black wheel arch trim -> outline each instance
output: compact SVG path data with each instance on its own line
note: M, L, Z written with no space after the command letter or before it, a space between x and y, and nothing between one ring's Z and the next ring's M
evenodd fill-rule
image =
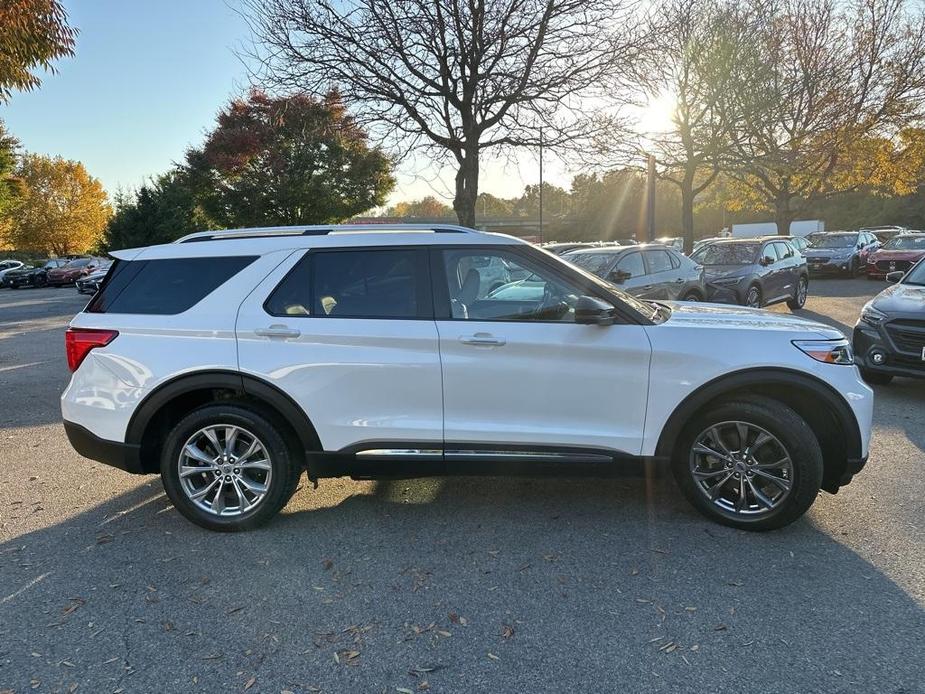
M279 388L257 377L230 370L211 370L184 374L173 378L160 385L144 398L135 410L129 422L126 432L126 443L140 446L146 429L152 418L169 402L177 397L194 391L210 389L227 389L243 396L250 396L269 405L287 420L305 451L317 450L320 446L318 435L308 416L301 407Z
M779 367L769 367L733 372L720 376L698 387L676 406L662 429L656 448L656 456L670 456L675 442L687 423L698 409L720 396L744 388L765 385L801 386L809 389L822 398L837 417L846 435L846 453L849 460L862 458L862 441L859 426L853 412L844 397L828 384L817 377L801 372ZM761 394L759 390L753 394Z

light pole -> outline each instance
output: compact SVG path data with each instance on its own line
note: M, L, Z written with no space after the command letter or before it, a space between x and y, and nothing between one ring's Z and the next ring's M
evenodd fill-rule
M539 236L541 244L544 240L543 217L543 147L544 143L543 138L543 129L541 126L539 129Z
M647 178L646 214L647 230L647 241L652 243L655 239L655 186L656 160L654 155L648 155Z

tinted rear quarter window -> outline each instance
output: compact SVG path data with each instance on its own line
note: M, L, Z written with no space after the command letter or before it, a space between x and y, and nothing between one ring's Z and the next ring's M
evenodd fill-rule
M181 313L189 309L254 261L257 256L236 256L230 257L187 258L131 261L116 260L99 291L87 307L87 312L158 315L173 315Z

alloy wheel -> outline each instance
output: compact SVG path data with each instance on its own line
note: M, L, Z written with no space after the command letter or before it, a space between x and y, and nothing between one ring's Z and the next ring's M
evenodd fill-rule
M760 292L758 288L754 286L749 288L746 297L746 306L754 308L760 308Z
M805 279L801 278L798 283L797 294L797 301L800 306L803 306L806 302L808 290L808 285Z
M228 424L213 424L198 430L184 444L177 462L177 469L181 488L189 500L206 513L223 517L238 516L253 511L264 499L269 489L272 477L272 467L267 448L254 434L239 426Z
M741 421L724 421L710 426L697 436L690 452L689 469L698 490L715 506L728 515L753 519L770 514L784 502L792 490L794 469L790 454L778 438L766 430L754 424Z

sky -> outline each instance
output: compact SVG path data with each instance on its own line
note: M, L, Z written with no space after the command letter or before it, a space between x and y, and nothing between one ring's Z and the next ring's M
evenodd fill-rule
M10 103L0 106L0 117L28 151L82 161L90 174L100 179L109 193L134 188L182 159L188 146L199 144L227 99L248 89L247 71L234 52L248 40L247 25L226 0L64 0L71 25L79 29L75 57L57 62L58 73L45 76L38 91L14 93ZM402 165L397 172L398 184L389 201L409 200L434 195L450 204L454 170L438 167L420 158ZM536 152L522 152L513 163L488 160L483 163L479 190L501 197L519 196L525 185L539 182ZM571 177L559 161L545 159L545 180L567 188Z

